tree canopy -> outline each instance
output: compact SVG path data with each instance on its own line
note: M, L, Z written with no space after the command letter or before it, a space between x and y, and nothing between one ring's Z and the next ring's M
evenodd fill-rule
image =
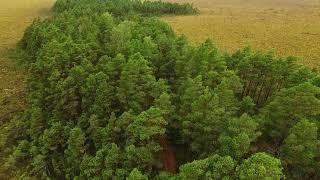
M320 88L320 73L316 70L311 70L296 63L294 57L280 58L271 53L255 52L248 47L233 53L222 53L210 39L198 45L193 45L183 36L178 36L169 25L153 16L168 15L194 14L199 12L190 4L175 4L159 1L119 0L58 0L53 8L52 16L44 20L37 19L26 30L17 47L17 58L28 71L26 95L27 107L23 113L1 126L0 150L0 178L8 175L22 179L126 179L130 180L161 179L226 179L319 179L320 157L319 150Z

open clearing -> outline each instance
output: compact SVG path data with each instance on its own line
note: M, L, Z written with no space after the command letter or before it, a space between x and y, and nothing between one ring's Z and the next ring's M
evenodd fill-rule
M31 23L34 18L46 16L49 10L53 3L53 0L1 0L0 3L0 123L9 118L10 115L15 112L20 110L23 106L23 98L20 97L23 96L24 83L24 79L23 70L17 67L13 60L10 57L10 53L19 39L21 38L26 27Z
M194 42L201 42L208 38L213 39L216 45L224 51L232 52L238 49L249 45L254 49L265 49L274 51L277 54L282 56L293 55L300 58L299 62L312 67L318 67L320 64L320 0L166 0L173 2L190 2L200 9L201 14L197 16L188 16L164 17L164 19L172 25L177 32L185 35Z

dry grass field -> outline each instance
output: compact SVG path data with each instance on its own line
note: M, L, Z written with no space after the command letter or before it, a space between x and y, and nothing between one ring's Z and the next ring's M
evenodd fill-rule
M293 55L300 58L299 62L312 67L319 67L320 63L320 0L166 0L173 2L190 2L200 9L201 14L196 16L187 16L165 17L163 18L172 25L177 32L185 35L194 42L201 42L208 38L213 39L216 45L224 51L232 52L242 47L250 45L254 49L270 50L281 56Z
M10 57L10 53L15 46L17 42L21 37L26 27L31 23L34 18L39 17L43 17L48 14L49 10L53 3L53 0L0 0L0 126L4 119L5 120L8 119L11 114L22 109L23 105L23 99L25 99L20 96L23 96L24 82L24 73L22 69L18 67Z

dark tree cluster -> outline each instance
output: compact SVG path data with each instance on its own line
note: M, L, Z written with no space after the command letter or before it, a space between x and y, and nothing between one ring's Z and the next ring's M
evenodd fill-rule
M0 151L0 177L16 177L22 179L120 179L137 180L154 179L158 180L229 179L255 180L260 179L320 179L320 138L319 134L320 122L320 73L295 63L294 57L279 58L270 53L254 52L247 48L232 54L222 54L209 39L198 46L192 45L182 36L177 36L168 24L152 16L166 14L187 14L197 12L191 5L170 4L164 2L124 0L58 0L53 9L55 13L47 20L35 20L25 33L18 46L17 53L20 61L28 70L27 104L26 111L1 127Z
M115 16L125 16L135 14L141 14L145 16L162 15L180 15L195 14L199 13L199 10L193 7L192 4L186 3L184 4L172 3L161 1L137 0L93 0L95 1L89 0L65 0L63 1L57 1L53 8L54 11L59 13L63 12L67 10L71 10L75 13L81 15L85 14L89 15L92 13L99 13L108 12Z

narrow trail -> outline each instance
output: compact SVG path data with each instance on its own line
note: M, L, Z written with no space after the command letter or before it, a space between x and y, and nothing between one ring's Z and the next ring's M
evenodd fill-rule
M24 31L28 25L32 22L32 20L38 17L41 18L46 17L49 13L49 11L53 4L55 0L1 0L0 3L0 126L7 120L11 119L11 115L18 111L23 110L24 104L24 89L25 85L24 78L24 73L23 69L18 67L10 56L10 55L16 44L22 36Z

